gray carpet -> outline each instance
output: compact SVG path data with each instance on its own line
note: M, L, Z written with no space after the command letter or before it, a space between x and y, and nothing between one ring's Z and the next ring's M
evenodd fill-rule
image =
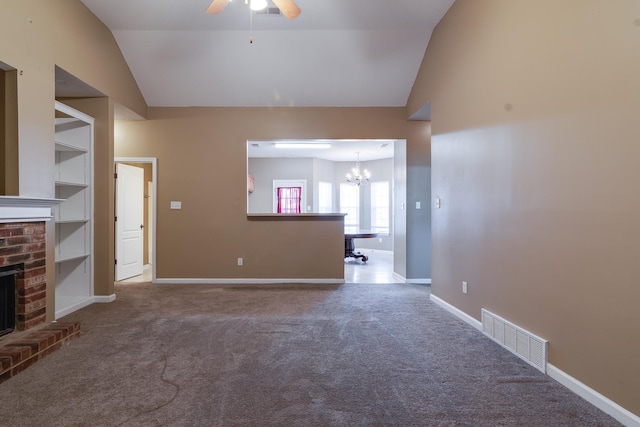
M117 300L109 304L95 304L60 320L82 322L83 336L0 386L0 426L480 426L615 426L617 422L500 347L469 326L429 301L429 286L412 285L376 285L188 286L132 284L116 286Z

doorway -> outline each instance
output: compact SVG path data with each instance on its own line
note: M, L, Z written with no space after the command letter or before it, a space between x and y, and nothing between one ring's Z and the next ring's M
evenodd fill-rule
M144 169L145 171L142 187L142 200L137 201L144 211L142 225L141 241L142 251L142 268L140 272L132 277L123 276L120 280L126 278L125 282L136 282L145 281L156 282L156 235L157 201L157 158L116 157L114 161L117 170L120 165L128 165ZM116 264L125 258L131 259L133 255L121 253L125 247L120 241L124 236L116 234L114 251L116 255ZM122 191L118 191L118 181L116 181L116 194L115 201L116 211L125 209L124 215L133 215L122 199ZM116 281L118 281L118 272L116 268ZM116 218L122 222L124 218ZM119 228L116 220L116 230Z

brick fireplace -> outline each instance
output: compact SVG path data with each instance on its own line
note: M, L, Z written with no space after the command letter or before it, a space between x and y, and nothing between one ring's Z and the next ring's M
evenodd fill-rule
M46 222L52 219L51 208L59 201L54 199L40 199L0 196L0 271L10 270L15 280L15 319L13 331L0 337L0 382L7 380L42 358L61 347L80 334L80 324L47 323L47 278L46 269L47 259Z
M15 278L16 303L15 308L15 330L24 331L45 323L46 319L46 223L42 222L28 222L0 223L0 267L12 267L17 271Z

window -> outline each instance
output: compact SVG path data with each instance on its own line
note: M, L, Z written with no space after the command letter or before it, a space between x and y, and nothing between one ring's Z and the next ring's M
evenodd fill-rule
M346 183L340 183L340 212L347 214L344 221L345 227L350 227L359 228L360 202L360 198L359 187Z
M371 182L371 229L376 232L384 234L389 234L390 222L389 214L390 210L389 195L389 181Z
M278 187L277 190L277 213L301 213L301 203L302 187Z
M293 214L306 212L306 180L282 180L278 179L273 181L273 213Z
M320 181L319 183L318 194L319 213L333 213L333 204L332 183Z

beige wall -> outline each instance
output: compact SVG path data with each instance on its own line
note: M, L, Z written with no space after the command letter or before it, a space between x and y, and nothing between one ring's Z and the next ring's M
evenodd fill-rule
M433 197L442 198L442 208L433 210L433 293L479 320L483 306L548 340L550 363L640 416L640 262L640 195L638 191L640 147L640 54L640 1L567 0L563 1L457 0L435 31L409 103L409 113L431 100L432 114ZM461 281L469 281L469 295L461 293Z
M30 0L4 0L0 8L0 61L18 69L19 167L20 196L49 197L54 195L53 176L53 132L54 66L59 65L70 73L138 113L144 116L146 107L144 101L115 41L110 32L79 0L60 0L53 2Z
M118 122L115 155L119 157L158 157L158 186L157 277L162 278L343 278L343 233L341 221L304 221L262 220L248 219L246 213L246 141L250 139L309 138L365 138L406 139L410 148L424 139L425 122L407 122L405 108L150 108L147 121ZM182 201L182 210L169 210L170 201ZM245 267L237 267L237 257L244 257Z
M0 195L18 195L18 144L17 97L17 71L14 69L3 70L3 62L0 62Z
M111 112L116 101L141 115L146 113L145 103L113 37L106 27L77 0L38 1L34 0L3 0L0 5L0 61L17 70L18 109L17 114L18 154L13 156L19 160L13 166L19 171L15 194L27 197L54 197L54 132L55 64L59 66L114 99L107 101ZM108 201L114 199L109 189L113 181L111 176L107 179L104 170L113 160L112 115L110 119L105 117L96 128L96 184L95 188L96 206L95 237L96 271L95 286L97 295L113 294L113 254L112 232L113 214ZM48 311L50 321L54 312L53 300L55 276L53 239L54 228L49 223L47 255Z

